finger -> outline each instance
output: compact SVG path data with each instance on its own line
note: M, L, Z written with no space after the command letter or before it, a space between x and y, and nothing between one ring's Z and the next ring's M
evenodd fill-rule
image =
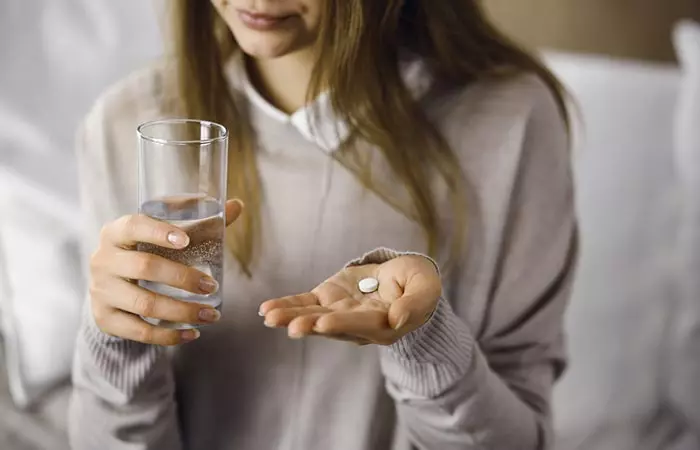
M359 337L373 341L382 341L394 331L389 328L386 312L375 310L368 310L364 311L349 311L335 312L324 315L317 320L314 328L314 332L325 335L347 335Z
M277 299L269 300L261 304L259 311L259 315L266 316L271 311L275 309L284 308L302 307L309 306L318 305L318 298L312 292L303 294L285 297Z
M390 326L396 330L404 329L413 330L423 325L435 309L442 290L442 284L431 262L429 270L416 270L409 272L410 274L406 279L403 288L403 294L392 303L389 310L388 318ZM428 260L419 256L421 264L426 264Z
M197 329L183 330L176 330L153 326L136 316L122 311L114 311L106 317L102 319L98 322L98 327L104 332L110 335L133 341L149 344L169 346L190 342L199 338L200 333Z
M108 273L127 279L150 281L163 284L197 294L204 295L212 294L218 290L218 283L210 276L192 267L166 259L160 256L148 253L124 250L117 250L112 258L107 258L103 269Z
M317 312L319 313L314 313L298 316L290 321L288 325L288 334L290 338L299 339L314 334L314 327L317 320L325 314L325 312Z
M411 281L404 291L404 295L395 300L391 305L389 310L388 319L391 328L397 330L405 328L410 329L414 329L423 325L431 315L435 309L441 293L439 287L435 287L433 281L423 283L418 279Z
M356 337L347 335L324 335L324 337L335 340L343 342L348 342L356 344L359 346L363 346L371 344L372 342L366 339Z
M402 288L394 277L385 277L389 279L384 279L380 273L379 285L378 289L379 297L385 301L390 303L401 297L404 293Z
M325 315L327 313L312 313L314 314L303 315L296 318L291 321L288 326L288 336L293 339L300 339L312 335L317 334L314 330L315 325L319 318ZM329 334L325 334L322 336L335 340L346 342L351 342L361 346L367 345L371 343L369 340L354 336L343 334L339 334L333 335Z
M330 309L317 305L312 306L284 308L273 309L265 315L265 325L269 327L279 327L288 326L291 321L299 317L314 314L321 314L330 312Z
M236 199L226 201L225 209L226 221L226 226L230 225L239 217L242 212L244 208L244 204L240 199Z
M123 280L113 278L112 282L107 283L91 292L92 297L99 296L105 299L111 307L120 310L145 317L179 323L200 324L217 322L221 316L218 310L208 305L179 301L175 299L155 293Z
M132 247L139 243L148 243L168 248L181 249L189 246L189 238L185 232L171 224L148 217L144 215L129 215L121 218L105 226L102 232L102 238L113 245L121 247Z
M291 338L300 338L314 333L313 329L317 320L322 316L329 313L345 310L356 307L359 303L356 299L345 299L333 303L327 306L314 306L298 308L293 308L273 310L270 314L274 314L278 311L283 311L291 316L296 315L287 323L288 333Z

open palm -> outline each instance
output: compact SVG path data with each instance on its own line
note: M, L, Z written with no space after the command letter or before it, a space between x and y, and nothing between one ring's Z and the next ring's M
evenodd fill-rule
M424 324L436 307L441 291L441 285L438 273L430 260L420 256L409 255L396 258L380 265L372 264L345 268L319 285L310 292L267 301L261 305L260 311L265 317L265 325L272 327L287 327L290 338L300 338L310 335L321 335L336 339L352 341L361 344L375 343L385 345L392 344L402 336ZM378 290L368 294L362 293L357 286L362 279L372 277L379 281Z

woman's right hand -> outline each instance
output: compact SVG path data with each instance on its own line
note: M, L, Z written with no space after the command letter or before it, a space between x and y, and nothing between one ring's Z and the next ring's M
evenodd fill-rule
M96 324L106 334L144 343L170 346L192 341L200 337L197 329L175 330L154 326L144 321L140 316L180 323L205 324L219 321L220 313L211 306L181 301L149 291L136 285L133 280L145 280L164 284L198 294L212 294L217 288L217 283L209 276L191 267L148 253L135 251L137 243L148 243L171 249L184 249L189 243L188 235L176 226L141 215L128 215L103 226L98 247L90 259L90 293L92 312ZM243 204L236 199L226 203L226 224L231 224L240 214Z

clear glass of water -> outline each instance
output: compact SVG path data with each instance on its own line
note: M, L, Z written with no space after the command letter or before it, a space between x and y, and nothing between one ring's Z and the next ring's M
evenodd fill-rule
M182 301L208 304L220 310L222 301L223 256L225 221L224 212L226 197L228 141L228 132L224 126L211 122L186 119L167 119L144 123L137 128L139 147L139 213L175 225L188 234L191 243L185 249L175 250L144 243L138 245L138 251L151 253L193 267L217 280L220 289L209 295L196 294L159 283L140 281L139 286ZM143 317L149 323L163 327L179 329L194 328L192 324L174 323Z

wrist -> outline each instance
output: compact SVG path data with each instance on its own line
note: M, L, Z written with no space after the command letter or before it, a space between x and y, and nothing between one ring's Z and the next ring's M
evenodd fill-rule
M438 264L434 259L424 254L416 252L403 252L384 247L380 247L366 253L363 255L347 263L345 267L350 267L371 264L382 264L396 258L404 256L422 258L428 260L433 265L439 276L440 272Z
M423 397L434 397L443 392L465 376L471 364L476 344L466 324L455 314L447 301L441 298L432 316L423 326L401 338L392 345L380 348L382 368L387 380L402 389Z

